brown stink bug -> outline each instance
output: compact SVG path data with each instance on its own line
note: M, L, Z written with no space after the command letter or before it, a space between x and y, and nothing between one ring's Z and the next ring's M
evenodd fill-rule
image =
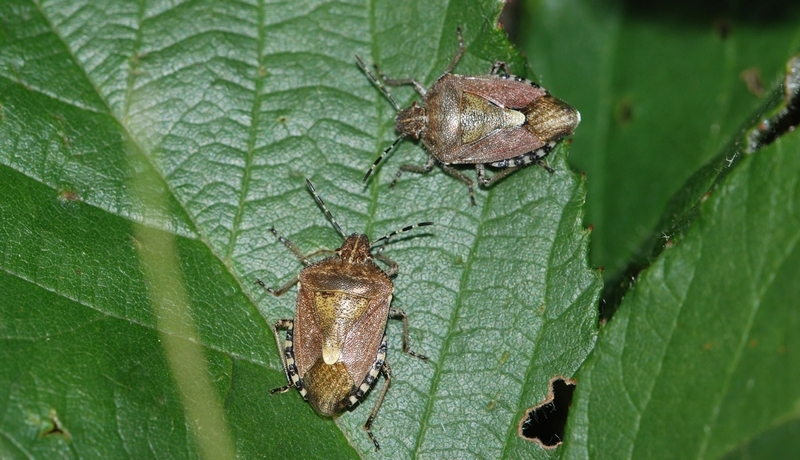
M411 351L408 346L408 323L406 314L400 309L390 307L394 287L390 278L398 272L398 265L380 252L392 236L433 223L423 222L395 231L370 243L368 236L361 234L345 235L310 181L306 180L308 188L336 230L346 240L338 250L320 250L306 256L291 242L278 234L274 228L269 229L305 266L298 275L277 290L267 287L259 279L258 284L277 297L298 283L298 295L294 319L279 319L274 325L273 330L278 348L281 353L287 381L287 386L274 389L270 393L285 392L294 386L321 416L334 416L362 401L381 373L386 378L374 406L363 427L378 451L379 445L370 429L389 387L392 377L391 368L386 360L387 344L385 333L388 317L403 320L402 348L404 352L423 359L428 359ZM372 259L376 259L388 265L388 270L382 270ZM313 263L308 259L320 255L331 256ZM279 330L286 330L285 343L280 339ZM377 252L371 253L378 243L382 243Z
M411 84L422 97L422 107L415 102L404 110L357 55L358 64L398 111L394 126L401 136L378 157L364 177L365 183L380 162L404 136L421 139L430 156L425 166L407 164L400 167L391 185L395 184L403 171L426 173L430 171L437 160L445 171L468 185L471 202L475 205L473 181L450 165L475 164L479 184L488 186L527 164L536 163L553 173L543 160L559 140L571 134L580 122L580 113L565 102L552 96L548 91L537 84L521 77L509 75L506 62L495 61L489 75L469 76L450 74L465 52L464 42L459 27L458 32L459 47L456 54L437 81L427 91L421 83L414 79L391 79L378 72L384 82L393 86ZM485 166L503 169L490 177L486 177Z

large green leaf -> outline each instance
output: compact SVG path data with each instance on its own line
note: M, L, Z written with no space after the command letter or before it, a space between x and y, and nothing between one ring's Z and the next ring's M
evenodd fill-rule
M797 310L800 226L798 178L800 174L800 137L795 132L742 161L702 206L694 223L680 243L668 249L640 277L608 327L603 330L598 346L580 374L567 452L570 457L581 458L613 451L626 458L717 458L775 425L794 425L799 416L800 398L797 330L800 325ZM781 443L768 448L779 452Z
M606 266L607 280L618 276L627 265L650 256L650 239L667 202L700 167L708 162L728 144L754 110L762 104L777 81L788 56L800 47L800 3L795 1L747 2L717 1L703 2L603 1L578 0L550 1L528 0L518 28L519 40L543 84L580 108L584 120L575 135L570 162L587 174L587 222L594 226L591 256L592 264ZM656 235L667 228L656 228Z
M799 324L796 310L798 257L800 189L798 185L800 137L792 132L767 147L754 140L792 114L798 98L800 59L794 57L787 66L786 84L778 87L770 100L783 102L776 107L765 107L765 118L757 120L707 166L698 171L673 200L664 221L676 221L654 262L641 274L602 334L590 360L582 367L564 455L574 459L612 451L622 458L697 458L746 457L753 451L758 457L789 458L796 456L796 441L792 439L800 413L800 390L795 383L800 374L795 331Z
M553 153L554 176L530 167L478 194L478 207L470 207L465 186L437 169L426 176L406 175L393 190L387 186L400 164L426 161L421 146L405 141L364 188L359 179L392 137L392 109L354 64L357 53L391 75L416 77L430 84L456 52L456 27L462 27L468 48L459 73L485 73L495 58L510 60L513 70L525 74L522 62L496 27L497 2L295 2L290 4L199 1L172 3L8 0L0 3L0 293L0 457L239 457L334 458L369 454L373 448L361 429L376 395L334 422L318 417L296 392L270 397L268 390L286 383L270 327L275 319L293 316L293 293L275 300L255 285L257 278L276 286L294 276L302 266L268 231L273 225L306 252L342 243L308 193L302 178L310 177L346 230L376 237L411 223L433 219L431 230L393 242L385 252L400 264L394 305L410 314L411 347L431 357L427 364L399 352L399 324L388 326L394 382L373 430L390 457L534 457L548 454L517 436L517 427L527 408L545 399L552 375L572 376L594 343L599 277L586 267L587 232L582 227L584 183L565 166L565 145ZM394 93L405 104L416 96L403 87Z

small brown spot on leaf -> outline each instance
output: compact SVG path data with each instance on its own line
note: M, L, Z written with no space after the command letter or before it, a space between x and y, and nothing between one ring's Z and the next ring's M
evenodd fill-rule
M489 404L487 406L487 411L491 411L495 409L497 405L497 401L499 397L500 393L499 392L495 394L493 400L489 402Z
M501 366L507 361L510 356L510 355L507 351L503 353L498 361L498 365Z
M72 203L80 201L80 196L75 192L71 190L62 190L59 194L58 199L64 204Z
M568 414L577 381L563 377L555 377L550 380L548 396L537 406L527 410L525 415L520 422L518 433L523 439L537 443L544 449L554 449L562 443Z
M751 339L749 343L749 346L752 348L756 348L759 344L758 340L754 339Z
M756 67L752 67L743 70L740 74L741 79L744 81L747 87L748 91L760 98L764 96L765 90L762 78L761 79L760 69Z
M624 98L617 106L615 112L617 121L620 126L627 126L632 121L633 115L633 102L628 98Z

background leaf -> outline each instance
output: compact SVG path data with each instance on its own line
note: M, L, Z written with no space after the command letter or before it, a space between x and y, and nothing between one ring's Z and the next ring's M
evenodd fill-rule
M797 247L799 218L797 211L800 138L794 132L744 160L701 206L696 221L678 245L666 250L657 261L642 274L609 325L604 330L590 360L581 370L565 457L580 458L614 450L625 457L667 458L682 457L717 458L735 448L748 451L747 442L770 428L776 433L768 446L763 439L758 454L788 452L779 432L796 425L800 395L796 382L800 374L796 353L798 344L794 331L798 328L796 268L800 265Z
M800 5L790 1L747 3L725 1L697 2L586 1L574 0L555 2L528 0L520 16L518 39L543 84L578 107L584 119L575 134L570 163L588 175L587 222L594 226L590 259L595 266L604 266L606 280L617 280L626 266L634 262L645 267L653 245L647 240L670 227L659 226L668 220L663 208L698 169L712 160L732 139L768 95L781 76L787 58L800 47Z
M746 154L751 133L777 124L767 118L786 105L796 114L796 102L788 102L781 84L745 105L753 89L742 80L736 85L713 87L708 76L722 74L718 82L731 82L745 70L772 68L789 71L786 61L798 47L797 5L777 1L744 14L732 5L706 4L714 13L697 27L695 14L682 21L674 17L685 5L639 7L621 3L609 10L575 2L571 4L540 4L536 21L562 31L561 37L574 37L563 29L566 21L586 34L554 43L554 55L564 48L583 51L584 60L565 61L565 67L592 66L610 84L596 93L601 108L626 106L630 126L620 123L619 112L595 118L577 102L583 114L596 123L588 128L592 145L581 148L579 132L573 145L575 159L591 150L596 156L587 163L590 190L587 211L605 223L613 219L616 230L596 240L594 256L599 263L611 263L616 270L631 262L645 271L630 271L632 288L614 286L620 278L612 275L605 289L621 293L619 309L602 332L595 349L576 377L578 384L562 456L570 458L605 457L609 451L622 458L795 458L798 396L794 383L800 368L792 333L796 329L795 298L797 223L797 135L788 134L772 146ZM711 113L712 127L722 132L715 156L696 169L685 166L704 152L709 138L695 136L707 122L715 93L726 112ZM725 22L730 28L722 64L708 43L712 31ZM694 69L686 92L682 86L659 84L644 92L636 87L681 74L686 68ZM686 167L687 180L660 163L674 160ZM602 164L636 155L621 168L612 170ZM542 52L545 72L562 63ZM671 181L686 182L662 195L656 189ZM702 107L680 112L681 119L671 117L675 107L689 108L701 101ZM668 58L657 64L652 60L675 54L682 56L672 67ZM659 137L659 131L674 126L671 142ZM619 139L605 148L604 132ZM641 229L637 238L625 237L634 225ZM647 49L649 53L625 54L626 48ZM714 64L711 69L690 62L701 59ZM646 220L661 213L656 226ZM591 204L594 198L604 201L598 209ZM759 64L741 69L746 60ZM619 193L628 187L638 193ZM592 182L599 173L599 189ZM573 81L570 87L587 90ZM637 96L626 101L626 92Z
M584 186L566 167L564 144L553 156L554 176L531 167L478 194L478 207L470 207L464 186L438 170L426 176L407 175L394 190L387 185L399 164L426 160L421 146L404 141L364 189L359 181L369 164L393 137L392 109L355 65L354 54L381 65L385 73L433 82L456 51L456 28L462 26L468 49L459 73L486 73L494 59L506 59L522 75L525 67L494 23L501 4L491 1L429 3L296 2L290 5L191 1L180 3L26 1L13 0L0 3L0 233L0 337L1 451L3 457L200 457L204 453L202 426L184 407L188 393L174 372L175 359L162 351L165 340L203 353L205 374L224 416L231 444L240 457L341 457L371 454L372 448L361 428L375 397L333 422L318 417L296 392L270 398L268 390L286 382L269 327L276 318L292 317L294 294L276 300L255 286L256 278L276 286L296 274L301 266L268 232L272 225L308 252L342 243L304 188L303 177L311 178L345 229L377 236L411 223L434 219L432 231L393 242L386 253L400 264L394 305L410 314L412 347L432 358L427 364L399 353L399 324L388 329L395 381L373 429L386 455L396 457L484 456L548 456L539 447L518 438L516 429L527 408L543 401L552 375L572 376L594 343L599 276L586 268L587 233L582 227ZM408 87L394 93L405 104L417 98Z

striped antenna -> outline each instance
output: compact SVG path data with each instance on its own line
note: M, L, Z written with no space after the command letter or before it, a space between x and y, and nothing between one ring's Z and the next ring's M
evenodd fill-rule
M316 191L314 185L306 177L306 184L309 189L317 202L322 209L339 234L345 239L347 239L347 235L343 231L339 224L335 219L332 214Z
M360 57L356 55L357 62L359 66L367 75L370 79L381 91L393 105L397 111L401 110L400 106L387 89L368 68Z
M384 241L386 245L390 238L396 235L407 232L419 227L423 227L433 225L433 222L422 222L413 225L407 226L401 229L392 232L388 234L373 241L371 247L370 245L370 250L374 249L378 244L378 243Z
M366 183L368 179L373 172L377 167L382 160L398 143L404 136L400 136L386 149L383 152L374 162L363 178L362 183Z

